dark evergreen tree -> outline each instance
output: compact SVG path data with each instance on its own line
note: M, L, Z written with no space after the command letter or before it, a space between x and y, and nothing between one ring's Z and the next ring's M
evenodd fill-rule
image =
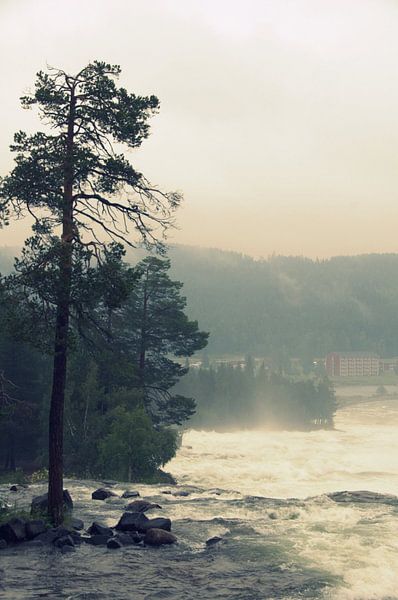
M185 313L186 299L181 294L182 283L170 279L168 272L170 268L170 260L149 256L136 265L140 277L134 286L125 306L119 317L119 331L125 347L130 349L130 354L137 373L137 386L142 389L145 408L155 424L180 424L193 414L195 405L193 399L168 392L186 372L188 368L174 358L188 357L207 345L208 334L199 330L197 321L189 320Z
M22 98L23 107L37 106L44 122L50 126L49 133L40 132L30 135L19 131L15 136L12 150L16 155L16 164L11 174L2 180L0 191L1 220L6 223L11 215L19 217L28 212L35 217L35 236L27 247L26 258L30 250L40 247L40 265L52 271L55 297L41 296L40 278L31 278L31 287L24 283L28 299L34 295L36 308L39 297L43 308L55 307L55 320L53 350L53 373L49 425L49 515L55 524L61 523L63 516L63 417L73 290L76 286L76 264L82 264L80 252L85 249L88 264L90 258L101 259L104 237L132 244L128 231L138 232L140 240L149 244L157 242L159 233L170 225L172 213L179 203L180 195L163 193L149 183L114 147L114 143L123 144L130 148L138 148L149 133L148 118L158 110L159 102L155 96L143 97L128 93L126 89L116 87L115 80L121 68L94 61L74 76L59 70L38 73L34 93ZM23 273L27 276L29 267Z

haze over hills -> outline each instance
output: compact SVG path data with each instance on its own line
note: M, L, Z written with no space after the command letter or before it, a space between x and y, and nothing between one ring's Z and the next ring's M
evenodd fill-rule
M217 250L179 247L170 252L174 275L183 282L190 309L202 327L211 331L209 352L223 352L250 353L275 357L298 356L307 361L323 355L332 350L369 350L384 355L398 355L398 254L375 254L316 260L300 257L273 256L265 260L257 260L234 253Z
M208 350L209 354L251 354L271 357L282 362L289 357L299 357L305 361L312 361L314 357L320 357L333 350L367 350L386 356L398 355L398 254L374 254L355 256L341 256L323 260L314 260L302 257L273 256L260 261L237 253L214 249L175 245L169 252L172 265L172 277L184 283L183 291L188 301L188 313L198 320L201 328L211 332ZM1 248L0 268L3 272L11 267L15 248ZM129 253L129 259L133 262L145 255L140 251Z

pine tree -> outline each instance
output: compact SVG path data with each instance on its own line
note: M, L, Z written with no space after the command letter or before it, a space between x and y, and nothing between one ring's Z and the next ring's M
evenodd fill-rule
M146 409L155 424L180 424L194 413L195 404L193 400L178 394L172 394L168 391L174 387L180 377L187 373L187 368L174 358L188 357L207 345L208 334L199 330L197 321L190 320L185 313L186 299L181 293L182 283L169 278L170 260L149 256L136 265L136 271L142 274L134 286L126 304L126 308L122 310L119 327L125 343L130 349L137 374L137 384L142 390Z
M56 307L53 349L53 371L49 426L49 516L56 525L63 521L63 420L72 297L76 280L76 254L87 264L93 258L100 260L106 239L134 245L129 235L133 230L145 244L158 244L159 237L172 223L172 214L180 200L179 194L162 192L150 184L114 146L124 145L131 149L138 148L149 133L148 118L158 111L159 101L155 96L137 96L116 85L115 80L120 74L120 67L96 61L88 65L75 76L58 69L38 73L34 92L21 98L23 108L37 107L44 123L49 126L48 132L40 132L30 135L20 131L15 136L11 150L16 154L14 170L0 182L0 222L7 223L11 217L20 217L28 213L34 217L34 232L26 251L26 255L40 248L33 266L48 267L55 282L55 298L40 297L40 278L32 278L29 293Z

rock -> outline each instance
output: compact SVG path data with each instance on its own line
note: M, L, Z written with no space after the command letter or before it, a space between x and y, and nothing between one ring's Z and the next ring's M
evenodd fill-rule
M137 530L137 531L142 532L147 532L148 530L153 528L168 531L172 530L171 529L171 520L167 518L155 518L149 520L145 523L142 526L142 528Z
M81 519L75 518L73 518L70 520L70 524L72 528L78 531L80 531L84 529L84 523Z
M8 543L16 543L21 542L25 539L26 535L25 528L25 521L18 518L14 518L0 526L0 539L4 539Z
M191 494L187 491L181 490L183 491L177 491L173 493L173 496L178 497L186 497L190 495Z
M137 544L142 543L145 537L145 533L132 532L131 531L130 536L135 544Z
M100 488L98 489L92 493L92 499L95 500L104 500L110 497L116 497L117 495L116 493L110 490L104 488Z
M148 530L145 536L144 541L145 545L158 546L167 544L172 544L177 542L177 538L173 534L168 531L161 529L152 528Z
M75 546L65 545L61 547L61 550L62 554L72 553L75 552Z
M133 490L127 490L122 494L122 498L130 498L139 497L140 495L141 494L137 491Z
M43 514L47 513L48 503L48 494L46 493L42 495L33 498L31 505L31 514ZM63 498L64 508L67 512L71 512L73 509L73 502L68 490L64 489L63 492Z
M122 548L122 543L116 538L112 538L107 541L107 548L112 549L118 549Z
M7 548L8 544L7 544L6 540L2 539L0 539L0 550Z
M121 531L134 531L143 532L144 530L143 528L146 522L150 521L143 513L139 513L125 512L120 519L115 528L116 530Z
M9 489L9 491L16 492L20 491L19 490L18 486L16 485L12 485Z
M89 536L84 535L80 537L80 543L84 543L91 544L91 537Z
M127 505L126 508L127 511L136 512L145 512L148 510L155 508L161 509L162 507L160 505L148 502L149 501L141 500L135 500Z
M268 513L268 515L269 519L273 520L277 520L278 518L278 516L276 512L272 512Z
M42 541L45 544L50 544L55 542L56 540L70 535L70 531L62 526L57 527L49 529L44 533L38 535L35 539Z
M102 534L96 534L91 537L89 543L95 546L102 545L106 545L111 536Z
M107 486L114 486L118 484L118 482L114 480L103 480L102 483Z
M131 534L123 532L118 533L114 538L119 541L121 545L131 545L136 543L134 535L139 535L137 534Z
M41 540L35 539L33 539L26 542L26 544L30 547L42 547L44 546L44 542Z
M213 546L222 541L222 538L218 536L214 536L206 541L206 546L210 547Z
M32 520L27 522L25 528L26 533L26 537L29 541L41 534L46 532L47 528L46 523L42 520L38 519L40 520Z
M159 518L149 519L141 512L125 512L122 516L115 529L119 531L135 531L139 533L146 533L149 529L154 528L170 531L171 527L171 521L167 518Z
M348 503L348 502L369 504L370 503L374 503L392 505L398 505L398 496L368 491L343 491L341 492L335 492L327 494L330 499L336 502L343 503Z
M64 536L59 538L54 541L54 545L58 548L62 548L65 546L69 546L74 547L74 542L71 536L70 535L66 535Z
M173 493L169 490L164 490L160 492L163 494L171 495Z
M106 535L109 537L107 538L112 537L113 533L112 529L97 522L93 522L93 524L89 527L87 531L91 536L98 535Z
M115 538L119 540L122 544L123 545L127 545L138 544L142 542L145 536L145 534L141 534L137 532L120 532L116 534Z

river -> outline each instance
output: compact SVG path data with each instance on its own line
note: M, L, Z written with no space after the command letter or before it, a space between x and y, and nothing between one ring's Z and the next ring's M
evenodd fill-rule
M398 494L398 399L383 398L345 406L338 411L334 431L295 432L243 431L228 433L190 431L185 434L178 455L166 468L179 480L177 489L190 492L185 498L162 493L175 490L168 486L116 485L116 492L133 486L141 495L162 505L156 514L170 517L179 542L176 546L158 549L133 546L117 551L83 545L73 554L63 555L53 549L13 548L0 553L0 597L9 600L51 598L90 600L220 599L259 600L265 599L380 600L398 600L398 503L388 496L375 498L375 502L335 502L326 493L344 490L369 490L383 494ZM101 482L67 480L67 485L75 501L75 514L88 524L95 518L113 526L119 517L126 501L118 498L103 502L91 501L91 493ZM36 485L23 493L25 501L44 490L44 486ZM205 542L211 536L220 536L224 541L207 549Z

